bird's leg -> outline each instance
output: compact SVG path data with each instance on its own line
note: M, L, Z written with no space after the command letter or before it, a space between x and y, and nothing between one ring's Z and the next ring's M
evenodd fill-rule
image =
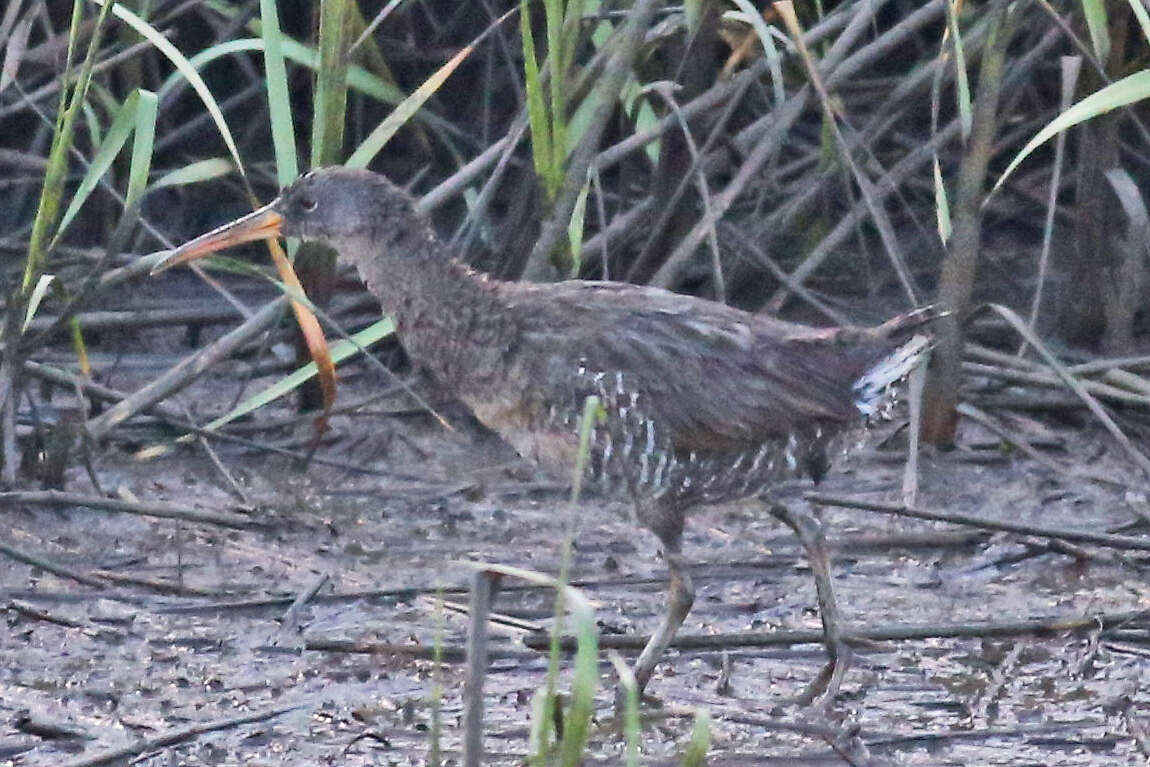
M662 621L647 643L635 664L633 671L639 693L643 692L657 663L674 637L692 607L695 595L694 588L686 566L686 560L680 552L664 550L669 572L669 585L667 605Z
M639 517L656 533L663 545L664 555L669 570L669 583L667 604L663 619L647 643L636 662L633 670L638 692L641 696L658 662L691 609L695 595L693 584L687 569L687 563L681 552L684 513L677 509L659 509L659 516L650 520L644 518L643 509L639 509Z
M807 511L795 511L777 503L771 506L771 514L791 528L799 539L807 555L814 576L820 617L824 628L824 639L829 657L828 662L819 675L799 697L798 701L806 705L821 697L824 703L833 700L850 665L852 651L843 636L843 621L834 595L825 538L821 524Z

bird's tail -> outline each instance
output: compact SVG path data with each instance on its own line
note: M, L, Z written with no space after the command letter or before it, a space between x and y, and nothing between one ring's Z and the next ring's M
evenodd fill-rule
M935 341L926 326L949 313L936 305L930 305L899 316L871 330L878 338L885 338L898 344L892 351L867 368L855 382L852 389L859 412L869 420L888 418L896 402L901 384L916 367L926 363L930 351Z

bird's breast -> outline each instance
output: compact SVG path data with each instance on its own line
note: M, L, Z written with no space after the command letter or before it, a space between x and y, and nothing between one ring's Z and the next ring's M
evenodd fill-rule
M574 430L557 425L547 424L520 398L511 393L506 396L475 398L464 395L463 400L480 422L500 435L526 460L536 463L545 471L557 477L569 476L576 463L579 447L578 435Z

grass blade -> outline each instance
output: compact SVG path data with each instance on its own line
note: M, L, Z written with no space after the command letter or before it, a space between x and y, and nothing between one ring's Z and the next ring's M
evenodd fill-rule
M705 709L698 709L695 716L691 739L688 745L681 764L685 767L701 767L705 764L706 756L710 743L711 732L709 712Z
M562 767L577 767L581 764L594 710L594 699L598 683L598 644L594 612L588 606L580 606L573 611L577 642L571 693L571 703L564 721L565 726L560 750Z
M543 95L540 70L536 57L536 51L527 0L520 0L520 29L523 51L526 105L531 133L532 154L536 173L543 182L548 199L553 199L554 194L552 165L554 158L552 147L551 127Z
M36 284L31 293L28 301L22 326L22 330L26 331L54 279L54 275L48 274L41 274L38 279Z
M548 705L548 690L544 687L536 690L532 695L530 721L527 748L529 756L529 764L536 765L542 765L546 764L545 756L549 738L549 734L553 719L550 715L552 707Z
M1142 0L1128 0L1128 3L1140 26L1145 41L1150 44L1150 16Z
M72 144L75 122L87 95L96 56L109 8L103 8L97 17L96 22L80 72L67 98L62 98L56 120L43 184L31 233L20 291L22 295L27 295L40 274L49 249L49 232L57 225L68 168L68 154ZM78 36L82 4L82 0L75 0L69 35L68 55L64 82L68 82L71 66L73 45Z
M1150 97L1150 70L1142 70L1115 82L1086 97L1054 119L1037 133L1010 162L992 191L997 191L1014 170L1038 147L1057 134L1080 123L1113 110Z
M141 18L117 2L112 7L112 12L119 18L151 43L179 70L196 92L210 115L235 162L237 169L243 174L243 167L237 146L218 103L199 74L186 57L161 33ZM90 0L105 8L110 0Z
M509 11L495 21L470 44L462 48L459 52L443 65L408 96L384 119L352 153L345 164L350 167L365 168L383 148L394 134L410 119L439 88L455 70L474 50L477 45L514 11Z
M551 155L548 165L554 176L553 183L556 194L561 183L567 155L566 122L566 100L564 96L564 79L566 75L564 63L567 58L564 48L563 21L564 13L562 0L544 0L548 54L551 64L551 72L549 80L549 109L551 120L551 130L550 135Z
M591 182L589 177L583 186L579 195L568 226L568 237L570 246L572 261L571 278L577 277L581 268L581 252L585 226L585 214L586 204Z
M78 318L74 316L69 322L73 347L76 353L79 367L82 373L86 377L91 377L91 368L86 346Z
M347 87L385 103L396 105L407 96L393 85L384 81L362 67L352 66L347 71ZM214 61L228 56L252 52L265 52L266 42L260 38L245 38L218 43L188 58L189 64L198 71ZM320 57L317 51L290 38L282 35L279 42L284 59L317 71ZM178 69L168 77L158 91L162 101L184 76Z
M623 727L625 739L625 759L624 764L628 767L639 767L640 720L638 706L638 694L637 683L633 673L622 657L616 651L610 651L609 658L615 669L619 678L619 682L624 691L625 699L623 717Z
M82 112L90 143L94 146L99 146L103 141L103 130L98 115L90 102L86 101L82 106Z
M138 211L139 203L147 187L153 154L158 105L156 94L147 90L137 90L138 102L134 111L133 140L130 160L128 186L125 197L125 216L121 223L122 227L129 227L134 224Z
M347 70L345 31L348 14L348 3L344 0L322 0L320 5L319 40L320 60L316 78L311 140L311 167L336 164L342 160L344 139L347 92L346 80Z
M82 179L65 212L60 221L59 227L47 249L52 249L66 231L76 215L94 190L100 179L109 169L124 145L135 123L140 91L133 91L122 104Z
M1084 18L1086 22L1095 56L1099 62L1105 63L1109 57L1110 49L1110 42L1107 12L1103 0L1081 0Z
M275 0L260 0L261 35L264 46L265 77L272 139L278 184L283 188L299 175L299 166L283 48L283 39Z
M973 123L972 100L963 42L958 22L958 8L959 0L948 0L946 9L947 17L947 31L951 38L955 57L956 95L960 119L962 137L964 141L970 134Z
M260 392L246 399L234 409L205 425L205 429L214 430L267 404L287 394L318 373L317 364L313 361L299 368ZM351 336L351 340L340 340L330 346L330 357L333 364L338 364L395 332L395 327L392 319L384 318Z
M182 186L217 179L229 174L236 168L230 160L220 157L216 157L194 162L166 173L153 182L152 189L174 186Z
M949 242L952 231L952 226L948 196L943 178L939 161L936 154L933 160L933 169L935 200L936 218L937 227L942 244L945 245Z
M781 67L781 57L775 44L771 29L766 23L761 12L756 9L749 0L733 0L734 4L739 8L741 20L750 25L759 39L768 63L768 68L771 74L773 93L776 104L781 104L786 98Z

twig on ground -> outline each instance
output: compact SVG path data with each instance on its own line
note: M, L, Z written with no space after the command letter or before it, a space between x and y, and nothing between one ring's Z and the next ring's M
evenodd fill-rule
M227 357L238 348L272 326L282 314L288 303L287 297L280 297L264 306L249 319L195 354L187 358L153 381L117 404L100 416L89 421L87 427L92 438L97 441L105 437L116 427L137 413L147 410L169 396L186 387L210 369L214 364Z
M849 644L863 645L868 642L1048 635L1099 627L1105 630L1148 617L1148 610L1128 612L1056 616L1022 620L976 622L952 624L899 624L862 627L854 626L842 639ZM734 632L720 635L682 635L674 639L670 646L682 650L715 650L742 647L765 647L823 643L825 633L814 630L780 630L776 631ZM642 649L648 637L636 635L606 635L599 638L599 646L604 649ZM526 636L523 643L532 650L545 650L549 648L550 639L546 634ZM565 651L575 650L574 638L563 637L562 646Z
M314 637L305 640L303 649L309 651L387 656L392 655L423 660L434 660L437 656L437 649L431 645L408 645L366 640L354 640L337 637L328 638ZM445 645L440 648L438 657L445 662L463 662L466 657L466 647L457 644ZM283 648L266 648L283 653Z
M533 633L545 630L544 626L534 621L529 621L509 615L489 610L488 617L488 629L500 629L512 636L519 637L525 632ZM429 609L434 609L438 607L450 612L462 615L470 615L470 607L464 604L443 599L434 599L434 605L428 604L431 600L425 597L416 601L420 606ZM443 589L439 590L446 593Z
M956 407L957 412L961 415L975 421L1010 445L1016 447L1028 457L1057 475L1061 476L1074 474L1074 469L1068 466L1064 466L1035 449L1027 440L1015 434L1011 434L1009 430L988 414L968 403L959 403Z
M1144 538L1048 527L983 518L971 515L923 510L900 504L812 492L804 493L804 498L811 503L869 511L932 521L936 521L1047 538L1067 540L1119 549L1150 551L1150 538Z
M236 308L224 302L190 302L173 309L150 309L89 311L76 314L73 319L79 322L86 332L105 330L123 331L130 328L148 328L178 325L198 325L227 323L243 316ZM59 324L55 316L40 316L32 319L27 328L27 332L43 332ZM65 323L62 333L69 327Z
M1054 552L1073 557L1083 562L1090 561L1119 566L1126 567L1136 572L1142 571L1147 566L1117 552L1109 551L1096 551L1084 548L1059 539L1027 541L1033 549L1042 552Z
M219 598L225 596L230 592L216 590L202 589L182 584L155 579L144 578L103 570L98 570L93 573L107 580L126 585L141 587L159 593L185 596L214 597Z
M12 600L7 605L7 609L30 619L50 623L68 628L78 629L91 636L102 634L123 637L124 632L116 628L101 626L91 622L72 619L39 609L21 600Z
M959 729L939 731L917 731L907 734L899 734L866 728L860 730L859 735L867 739L865 744L873 749L885 749L906 744L919 743L924 745L952 740L961 741L982 740L1013 737L1023 738L1070 730L1075 732L1086 726L1102 726L1105 722L1099 718L1077 718L1067 722L1059 721L1049 722L1034 726L1024 726L1009 728ZM731 710L712 708L711 712L718 719L761 727L770 731L790 732L824 738L833 735L832 728L827 725ZM670 707L674 714L692 716L694 709L679 709Z
M6 544L0 543L0 553L12 559L41 569L63 578L69 579L97 589L102 589L107 586L104 582L59 563L19 550Z
M0 492L0 505L20 504L54 506L77 506L104 511L126 513L159 518L175 519L242 530L265 529L268 525L240 515L198 510L178 505L160 502L143 502L84 495L59 491L48 490L44 491L20 491Z
M324 572L319 574L307 588L299 593L282 617L279 632L284 635L290 634L298 628L303 608L312 600L330 579L330 573Z
M129 758L139 756L148 752L180 744L204 734L211 732L234 728L246 724L264 721L280 716L285 713L302 708L297 705L272 708L268 710L195 724L143 739L131 744L111 749L65 763L60 767L94 767L114 763L122 763Z

